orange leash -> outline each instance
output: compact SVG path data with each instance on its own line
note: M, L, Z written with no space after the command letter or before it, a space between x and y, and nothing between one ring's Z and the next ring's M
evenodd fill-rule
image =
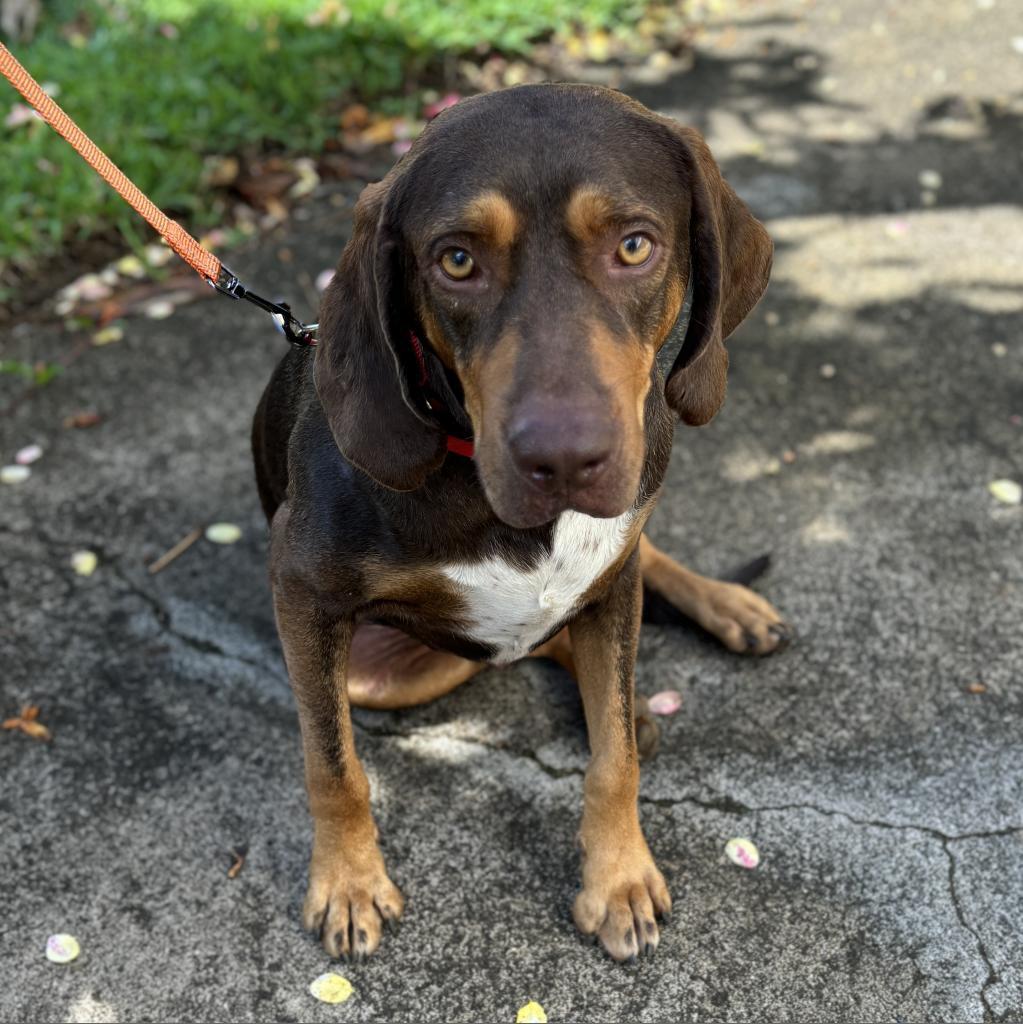
M214 254L203 246L175 221L165 215L103 152L41 87L4 44L0 41L0 72L56 132L61 135L112 188L163 237L172 250L214 288L234 298L245 298L264 309L276 318L289 340L297 344L314 345L315 325L303 325L295 318L286 304L270 302L248 291Z

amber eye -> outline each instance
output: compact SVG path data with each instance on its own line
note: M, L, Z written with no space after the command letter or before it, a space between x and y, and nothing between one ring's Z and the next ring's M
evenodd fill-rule
M617 252L618 259L623 263L629 266L638 266L644 263L649 259L653 249L653 244L650 238L643 234L633 234L622 240L618 247Z
M474 269L474 261L471 255L463 249L453 248L445 251L442 255L440 261L442 269L447 276L455 280L464 280L472 274Z

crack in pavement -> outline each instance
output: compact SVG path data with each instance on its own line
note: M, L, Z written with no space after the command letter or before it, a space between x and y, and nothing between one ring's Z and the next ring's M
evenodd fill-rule
M915 831L939 842L949 862L948 887L951 903L960 924L976 941L978 953L988 972L979 995L984 1012L984 1024L994 1024L1006 1018L997 1016L988 999L988 989L1001 981L979 932L970 924L960 900L955 879L956 862L950 844L958 841L1004 837L1023 833L1023 825L949 835L931 826L909 823L896 823L879 819L858 818L844 811L803 803L779 805L751 806L724 794L712 799L685 796L677 798L654 798L640 794L638 803L658 807L672 807L685 804L736 816L763 813L780 813L790 811L808 811L822 816L842 818L854 826L896 831ZM464 737L443 732L432 734L442 738L466 743L533 763L547 776L557 779L573 776L582 778L586 772L575 768L557 769L544 763L533 751L520 749L507 744L490 743L475 737ZM423 733L370 725L353 718L353 725L365 734L377 737L410 740Z
M956 883L956 861L948 840L944 840L941 845L949 861L948 884L952 904L961 926L972 935L976 942L979 954L988 970L988 974L981 988L979 996L984 1012L985 1024L999 1020L989 1002L988 991L992 985L1000 983L1001 980L990 958L984 942L979 933L969 922L960 901Z

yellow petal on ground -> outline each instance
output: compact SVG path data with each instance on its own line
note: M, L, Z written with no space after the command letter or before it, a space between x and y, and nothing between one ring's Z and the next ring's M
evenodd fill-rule
M45 951L46 958L51 962L60 964L72 962L80 955L80 945L73 935L64 933L48 936Z
M354 990L352 984L347 978L332 972L328 972L317 977L309 986L309 991L316 999L329 1004L338 1004L347 1001L352 995Z
M542 1006L535 1001L531 1001L519 1009L516 1018L516 1024L547 1024L548 1019Z
M208 540L214 543L227 545L236 543L242 537L242 531L236 524L225 522L214 523L207 527L205 535Z
M139 279L147 276L147 270L143 262L137 255L130 254L121 258L115 262L114 267L122 276Z
M1009 505L1019 505L1023 500L1023 486L1013 480L1005 479L999 479L991 482L988 486L989 491L996 500Z
M93 334L92 340L93 346L102 346L119 341L124 337L124 332L122 327L115 325L111 325L100 330Z
M94 552L86 550L81 550L73 553L71 557L71 565L76 574L87 577L92 575L98 565L98 557Z

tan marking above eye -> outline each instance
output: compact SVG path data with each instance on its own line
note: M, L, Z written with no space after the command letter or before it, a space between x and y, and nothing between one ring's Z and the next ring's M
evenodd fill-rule
M566 220L569 231L578 241L587 242L598 237L613 209L613 200L610 195L592 185L583 185L576 189L569 200L566 211Z
M475 265L473 258L466 250L459 248L452 248L444 251L440 260L441 267L446 275L456 281L467 279L473 272Z
M462 214L462 218L469 230L482 236L493 246L499 249L508 249L513 245L519 232L519 219L509 200L495 190L488 190L472 199L465 208Z
M628 266L640 266L648 260L653 250L652 240L646 235L641 233L634 233L623 239L619 245L616 253L620 261Z

